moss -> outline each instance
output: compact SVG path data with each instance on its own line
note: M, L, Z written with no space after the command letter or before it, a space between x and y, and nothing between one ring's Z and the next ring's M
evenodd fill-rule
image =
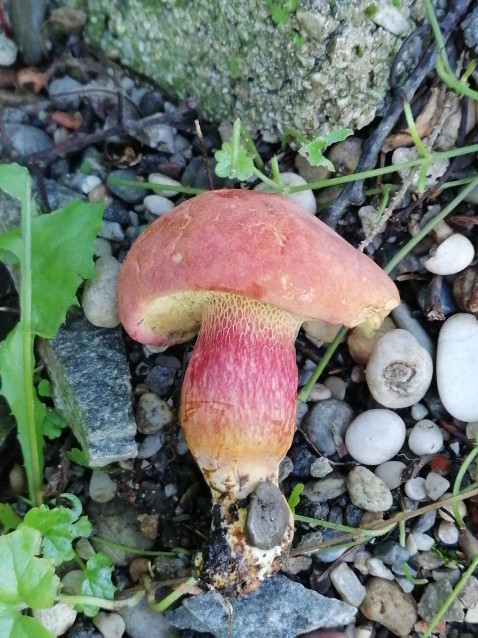
M364 13L366 18L372 20L376 15L378 10L377 5L373 3L373 4L368 5L365 9Z

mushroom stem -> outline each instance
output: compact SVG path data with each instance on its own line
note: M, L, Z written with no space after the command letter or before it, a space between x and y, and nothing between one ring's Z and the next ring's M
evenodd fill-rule
M203 323L185 377L182 391L180 417L188 445L211 489L213 501L213 527L212 542L221 545L221 552L229 555L228 560L217 561L217 552L209 545L206 553L216 555L210 575L207 564L202 565L202 574L214 588L239 593L279 567L280 559L288 550L292 537L292 517L287 514L288 522L279 542L272 547L260 550L249 542L245 528L250 497L260 484L267 483L277 486L279 464L290 447L295 429L297 378L294 341L303 318L263 303L228 293L205 293L208 297L203 314Z

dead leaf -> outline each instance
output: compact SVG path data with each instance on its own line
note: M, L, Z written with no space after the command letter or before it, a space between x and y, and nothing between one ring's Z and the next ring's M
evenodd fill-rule
M76 113L72 115L66 113L62 111L54 111L51 115L51 121L69 130L78 130L82 123L82 117L80 113Z
M26 67L17 71L16 76L16 82L18 87L38 94L46 85L45 75L43 72L31 67Z

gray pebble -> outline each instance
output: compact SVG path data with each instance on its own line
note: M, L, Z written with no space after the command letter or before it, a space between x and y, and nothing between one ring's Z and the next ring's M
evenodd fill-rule
M139 399L136 411L136 418L139 431L144 434L153 434L158 432L166 425L170 424L174 418L174 413L165 401L153 393L144 393Z
M18 53L18 49L16 43L11 39L6 37L4 33L0 33L0 66L5 67L11 66L15 61Z
M365 596L366 592L365 587L363 586L354 572L349 566L342 562L330 572L330 576L332 583L337 591L345 602L356 607L360 606Z
M143 200L145 193L145 189L127 185L117 185L108 183L108 187L111 192L124 201L128 203L135 204L139 203ZM116 178L131 181L140 181L132 170L126 169L119 169L111 172L109 176L111 178Z
M159 433L153 434L146 436L144 440L139 444L137 457L141 459L148 459L155 455L162 448L163 444L163 436L161 432Z
M159 355L155 360L155 364L151 369L145 379L145 383L150 391L155 393L162 397L166 397L170 393L176 382L178 374L181 369L181 362L175 357L168 355Z
M312 502L316 503L331 499L337 498L346 492L346 486L344 477L338 474L333 474L323 479L307 483L304 488L302 494Z
M279 483L281 482L290 475L293 469L293 464L290 458L287 456L281 460L279 467Z
M48 86L48 93L55 106L62 109L78 109L80 105L80 100L79 89L81 89L83 85L72 77L68 76L64 76L60 78L53 79Z
M120 267L120 263L112 256L103 256L98 259L95 264L96 277L93 279L88 280L84 288L82 296L82 306L86 317L94 326L106 328L114 328L118 326L120 322L116 305L116 285Z
M122 226L127 227L131 222L131 216L132 212L128 211L120 202L114 201L105 201L105 207L103 215L103 221L116 222ZM137 221L137 216L135 213L135 217Z
M405 547L394 541L383 541L372 547L372 553L374 557L379 559L384 563L391 566L394 570L397 566L401 570L402 565L409 559L409 553Z
M248 510L245 527L247 542L257 548L266 550L280 545L290 522L291 512L285 499L279 488L272 483L264 482L259 484L251 496L250 504Z
M335 399L328 399L317 403L312 407L304 418L301 428L305 435L314 447L327 456L333 455L336 451L335 434L342 438L354 417L354 413L352 409L346 402Z
M110 241L114 241L121 242L124 238L124 232L120 224L116 222L108 221L103 220L101 228L99 232L99 236Z
M158 194L152 194L154 195L149 195L144 198L144 206L147 212L150 213L152 219L163 215L171 211L174 207L174 203L170 200L163 196Z
M347 487L352 503L358 507L373 512L380 512L389 510L393 503L393 497L390 491L386 486L385 483L369 470L362 466L358 466L349 473L346 480Z
M41 129L33 126L22 124L15 124L5 123L4 127L6 138L12 151L21 156L43 151L50 148L53 144L53 140Z
M437 514L436 510L430 510L424 514L419 517L416 521L412 529L413 533L424 533L430 530L434 526Z
M432 620L439 610L444 601L452 592L452 587L448 580L443 579L436 582L428 583L418 605L418 610L419 616L428 622ZM443 620L449 622L463 622L464 618L464 610L463 605L458 599L454 599L450 606L442 617Z

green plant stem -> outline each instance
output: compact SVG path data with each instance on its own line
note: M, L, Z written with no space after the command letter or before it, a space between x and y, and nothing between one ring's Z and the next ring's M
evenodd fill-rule
M443 57L438 57L436 65L436 71L442 81L457 94L469 97L474 101L478 101L478 92L472 89L461 80L456 78L456 76L449 73L445 70L444 65Z
M260 180L269 185L274 193L280 193L286 190L284 186L280 186L273 180L268 177L258 169L254 167L253 172Z
M477 555L462 575L460 579L453 589L442 604L429 625L422 638L429 638L434 630L462 589L478 565L478 555Z
M476 176L468 185L464 187L452 201L437 215L427 223L424 227L401 248L384 268L384 270L388 275L408 253L440 222L445 219L447 215L451 213L465 198L468 194L478 186L478 176Z
M59 602L67 604L71 606L79 605L83 605L103 608L111 611L135 606L145 595L144 589L137 592L132 596L126 599L114 600L109 600L102 598L90 596L59 594L57 598Z
M346 327L342 326L335 337L326 350L321 360L314 371L311 377L303 387L298 394L298 402L306 402L313 387L329 362L338 346L342 341L348 330Z
M239 118L234 121L233 126L231 144L232 144L231 165L231 175L236 175L237 171L237 165L239 154L240 143L241 129L241 122Z
M423 4L426 15L431 27L437 46L439 55L443 60L444 65L448 73L452 75L453 73L449 63L445 48L445 42L442 35L440 27L430 0L423 0Z
M454 484L452 494L456 497L459 493L461 488L461 484L465 474L473 460L478 456L478 445L470 451L470 452L465 458L457 474ZM453 508L454 516L457 524L460 528L464 527L464 523L463 519L460 514L458 508L458 503L454 501Z
M241 126L241 135L245 143L248 153L252 158L257 168L262 169L264 168L264 163L256 147L252 137L247 129Z
M151 606L153 610L157 611L161 613L163 612L186 593L184 588L194 586L198 582L194 577L190 577L190 578L176 588L167 596L157 603Z
M273 180L281 190L283 186L283 185L280 174L277 156L274 156L271 160L270 165L271 163L271 169Z
M179 554L188 555L192 552L182 548L175 548L171 551L149 550L145 550L129 546L105 539L101 537L94 536L90 538L90 541L110 547L133 554L144 556L173 556Z
M464 147L451 149L447 151L432 152L429 159L421 157L397 164L355 173L334 178L319 180L296 186L291 186L287 189L290 194L310 189L314 190L345 184L351 182L358 181L393 173L403 169L412 168L426 164L478 152L478 143Z
M340 531L355 536L371 538L385 534L392 530L396 523L389 523L385 528L379 529L355 528L349 526L336 523L332 523L328 521L300 515L294 515L295 522L299 522L306 523L313 526L318 526L337 531Z
M415 123L409 102L405 100L404 103L404 112L407 123L409 133L415 146L421 155L426 158L430 159L430 153L425 147L417 131Z
M23 256L21 268L22 276L20 297L21 301L21 315L20 322L22 334L23 362L23 369L25 373L24 383L26 418L28 426L27 436L31 457L27 475L30 499L35 506L41 506L43 499L43 492L42 487L43 477L42 447L43 443L41 433L37 431L35 416L35 391L32 372L34 367L32 323L32 302L31 298L32 286L32 276L31 253L32 249L31 206L31 184L29 180L27 190L22 204L21 229L23 244Z
M424 579L418 579L412 576L410 569L410 568L407 563L403 563L402 566L403 571L406 579L410 582L415 585L423 585L428 584L428 580Z

